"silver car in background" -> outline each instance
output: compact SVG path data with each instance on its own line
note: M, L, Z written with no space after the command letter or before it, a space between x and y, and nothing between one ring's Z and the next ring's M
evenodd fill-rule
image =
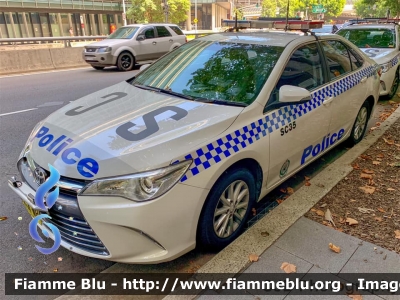
M164 24L158 23L156 24L135 24L121 27L105 39L101 41L85 46L82 55L84 60L97 70L101 70L105 67L113 66L117 66L120 71L129 71L133 69L136 64L142 64L152 62L168 52L187 42L186 37L180 28L174 24Z

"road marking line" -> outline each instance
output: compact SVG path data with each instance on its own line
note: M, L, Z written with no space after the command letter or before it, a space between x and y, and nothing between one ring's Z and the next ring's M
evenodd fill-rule
M11 75L4 74L0 76L0 79L18 77L25 76L29 76L42 74L59 72L63 72L77 70L91 69L90 67L86 67L82 66L83 67L72 68L64 69L60 69L41 71L36 71L24 73L16 74L9 74Z
M12 112L1 114L0 113L0 117L3 116L9 115L16 114L20 113L34 110L39 109L37 108L30 108L32 109L28 109L19 111Z

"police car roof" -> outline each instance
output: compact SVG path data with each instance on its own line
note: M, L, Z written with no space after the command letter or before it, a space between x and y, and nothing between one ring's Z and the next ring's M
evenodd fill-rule
M279 31L238 31L240 32L217 33L206 36L197 39L195 40L208 41L228 42L237 43L258 44L262 45L279 46L284 47L292 41L296 39L314 39L316 38L310 35L305 36L302 32L288 31L289 32Z
M362 29L379 28L383 28L392 29L394 28L396 24L392 23L383 23L385 24L379 23L375 23L371 24L355 24L347 26L341 29L350 29L348 30L355 29Z

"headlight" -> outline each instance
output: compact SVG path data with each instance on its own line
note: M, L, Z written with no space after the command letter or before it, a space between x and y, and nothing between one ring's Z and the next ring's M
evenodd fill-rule
M382 73L386 73L391 67L390 63L387 63L379 65L381 66Z
M135 201L148 201L161 196L174 186L182 177L186 173L193 160L187 160L182 162L163 168L146 172L123 176L96 180L89 184L81 191L80 195L85 196L99 196L106 195L123 197Z
M38 123L37 123L30 134L26 143L24 147L19 156L18 160L24 156L26 152L28 152L30 149L32 142L36 135L38 131L42 126L44 124L44 120L43 120Z
M110 47L101 47L103 48L98 48L97 52L100 53L111 52L112 48Z

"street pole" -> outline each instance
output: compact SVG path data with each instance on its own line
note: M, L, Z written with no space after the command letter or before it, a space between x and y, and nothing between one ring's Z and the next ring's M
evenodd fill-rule
M235 11L235 29L237 33L239 31L238 27L237 12L238 8L237 7L237 3L238 3L236 0Z
M125 27L127 25L126 16L125 0L122 0L123 12L123 21Z
M197 20L197 0L195 0L195 20ZM197 22L195 22L195 33L197 33Z

